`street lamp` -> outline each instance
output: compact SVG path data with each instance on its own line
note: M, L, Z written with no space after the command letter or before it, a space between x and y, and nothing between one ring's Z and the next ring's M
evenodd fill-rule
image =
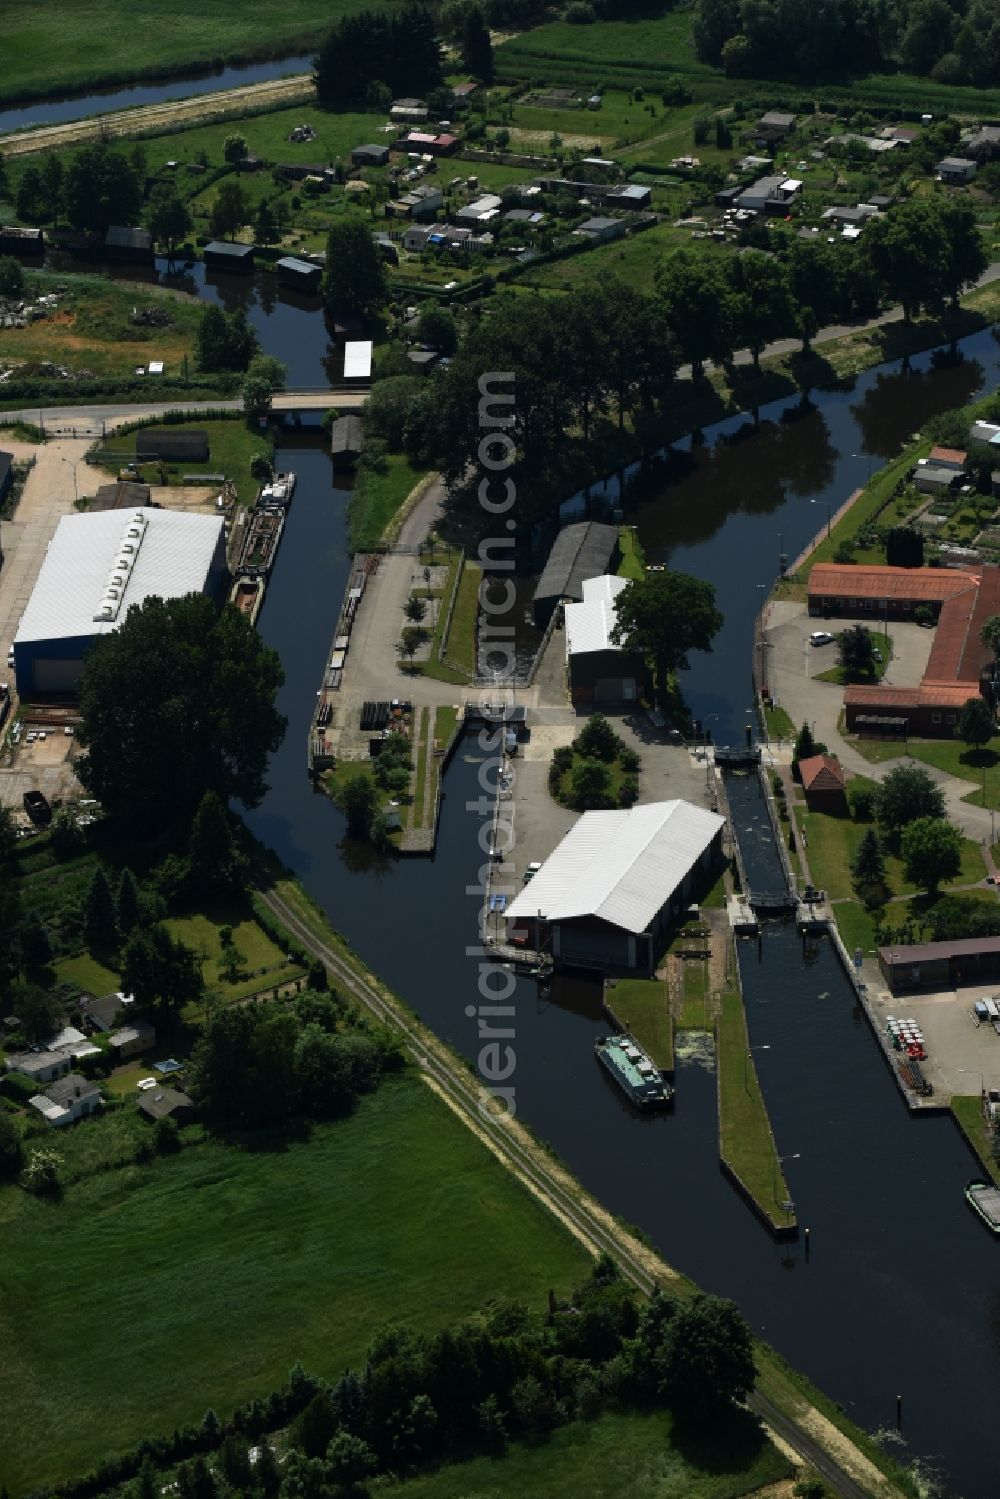
M79 498L77 476L77 467L80 460L72 460L59 454L61 462L71 467L73 476L74 490L74 504L78 503Z
M773 1198L777 1203L777 1176L778 1166L783 1164L787 1161L795 1160L801 1158L801 1153L798 1152L782 1156L776 1155L773 1160L772 1175L772 1180ZM785 1211L790 1211L790 1208L786 1208Z
M749 1094L749 1064L751 1057L751 1053L755 1051L762 1051L772 1049L769 1043L761 1044L747 1047L744 1058L744 1083L745 1091Z

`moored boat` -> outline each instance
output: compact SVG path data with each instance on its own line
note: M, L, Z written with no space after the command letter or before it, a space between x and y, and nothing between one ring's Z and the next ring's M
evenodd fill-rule
M673 1091L649 1056L629 1033L615 1036L600 1036L595 1043L595 1054L598 1060L622 1090L637 1107L645 1109L669 1107L673 1101Z
M230 596L230 602L243 614L248 618L251 624L255 624L263 598L266 581L262 575L252 577L240 576L235 580Z
M994 1235L1000 1235L1000 1188L993 1184L982 1179L972 1179L967 1184L965 1190L965 1199Z

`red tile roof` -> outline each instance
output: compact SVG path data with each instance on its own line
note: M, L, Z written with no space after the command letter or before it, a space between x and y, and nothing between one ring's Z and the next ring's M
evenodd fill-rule
M930 450L929 463L946 465L955 464L959 467L963 467L967 458L966 451L936 445Z
M806 792L813 791L844 791L846 787L846 777L837 757L821 754L799 761L799 771L803 788Z
M902 708L961 709L969 699L980 695L977 686L967 683L944 683L925 680L917 687L897 687L881 685L850 686L844 690L844 707L884 708L888 710Z
M918 568L911 569L873 565L845 565L816 563L811 570L808 583L809 599L816 597L903 600L922 602L943 602L975 586L979 582L980 570Z

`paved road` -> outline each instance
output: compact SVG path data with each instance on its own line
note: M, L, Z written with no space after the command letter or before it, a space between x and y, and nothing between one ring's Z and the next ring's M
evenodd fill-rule
M532 1194L538 1197L593 1254L611 1253L624 1276L646 1296L661 1286L668 1289L676 1280L676 1272L626 1234L525 1132L483 1106L483 1090L458 1059L398 1003L389 991L355 970L308 926L276 891L260 891L261 900L310 955L322 962L335 982L378 1019L401 1033L414 1061L449 1106L473 1129ZM862 1485L846 1470L834 1454L787 1413L757 1391L748 1400L749 1407L844 1499L871 1499L874 1487ZM884 1496L892 1492L888 1483L877 1486ZM868 1467L865 1459L858 1453L859 1467Z
M196 413L217 410L242 410L241 398L190 401L180 398L166 401L128 404L119 402L87 404L79 403L41 407L33 406L0 412L0 420L44 426L48 432L70 427L115 426L138 419L178 411ZM277 393L272 408L277 411L298 410L326 410L333 407L342 412L362 410L368 396L368 390L345 391L333 390L291 390Z

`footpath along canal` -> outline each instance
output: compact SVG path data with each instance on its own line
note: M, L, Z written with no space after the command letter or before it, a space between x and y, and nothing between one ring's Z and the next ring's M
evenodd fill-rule
M812 1229L809 1264L801 1246L776 1246L718 1171L714 1077L696 1060L679 1068L675 1115L650 1121L634 1117L593 1060L592 1045L602 1026L597 989L584 983L559 983L546 1001L523 979L515 992L516 1097L520 1114L610 1209L644 1229L668 1260L710 1289L735 1297L756 1329L869 1429L892 1424L901 1393L907 1451L945 1469L953 1492L975 1499L996 1493L993 1437L981 1414L1000 1398L1000 1291L993 1244L961 1198L974 1161L948 1118L910 1121L827 942L804 951L791 928L768 925L760 946L741 955L752 1044L771 1048L756 1058L779 1146L799 1220ZM281 463L299 472L299 485L260 621L262 633L280 652L288 676L280 700L290 728L271 769L271 790L249 824L285 860L365 960L445 1039L474 1059L477 962L464 951L475 939L479 817L464 806L479 797L478 750L467 740L449 770L435 861L394 861L344 842L341 816L307 781L302 750L347 565L345 503L316 437L303 434L282 446ZM696 716L713 720L714 738L740 742L752 691L749 648L760 592L775 576L779 549L793 557L823 522L827 500L834 507L932 413L957 404L1000 381L1000 348L987 332L964 341L962 363L933 368L930 355L912 361L912 371L872 370L847 390L815 394L815 409L794 421L780 420L794 399L760 409L760 430L734 443L739 417L710 430L663 487L635 516L649 556L713 581L727 620L712 657L695 657L684 688ZM206 285L199 274L198 293L223 300L247 297L266 348L280 357L303 350L294 380L321 369L327 343L320 316L262 296L255 285Z

